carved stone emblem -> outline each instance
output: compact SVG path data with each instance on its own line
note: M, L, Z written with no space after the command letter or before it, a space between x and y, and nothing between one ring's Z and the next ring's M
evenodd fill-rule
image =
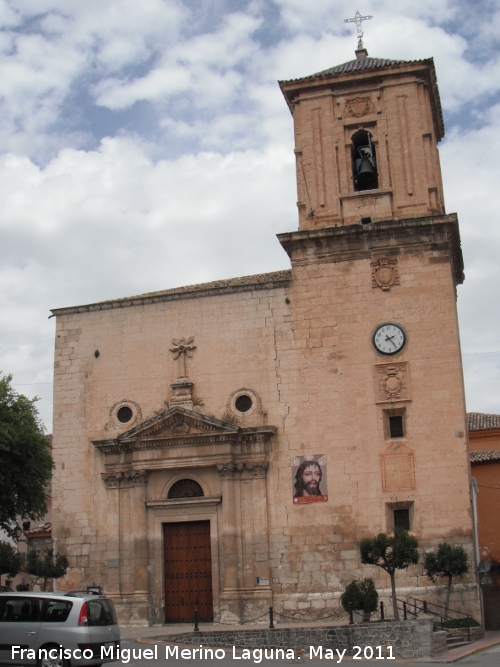
M372 288L380 288L384 291L388 291L394 285L399 285L398 260L393 258L381 258L371 263L372 271Z
M169 432L174 435L178 435L189 434L191 430L189 424L183 421L175 421L172 425Z
M401 363L383 364L379 364L375 366L376 380L377 402L392 402L410 399L410 390L407 362L399 362Z
M368 114L372 111L372 105L371 101L369 97L357 97L347 101L346 104L346 115L354 117L361 117Z

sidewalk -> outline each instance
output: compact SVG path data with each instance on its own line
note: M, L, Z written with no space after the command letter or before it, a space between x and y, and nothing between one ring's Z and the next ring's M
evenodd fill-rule
M486 631L484 638L471 644L450 650L431 658L423 659L415 659L404 661L410 663L453 663L472 655L486 650L495 646L500 645L500 631Z
M176 635L187 632L193 632L193 623L178 624L147 626L125 626L120 628L122 639L136 640L138 643L145 644L155 643L164 644L169 642L169 636ZM453 663L474 654L491 648L500 644L500 631L487 631L484 638L471 644L450 650L431 658L421 658L404 660L399 658L394 662L417 663ZM206 623L200 623L200 632L220 631L222 627L218 624ZM312 622L301 624L301 627L329 626L325 623ZM265 626L261 625L246 625L244 629L261 629ZM292 627L297 627L297 624L280 624L279 628ZM225 626L229 629L242 626Z

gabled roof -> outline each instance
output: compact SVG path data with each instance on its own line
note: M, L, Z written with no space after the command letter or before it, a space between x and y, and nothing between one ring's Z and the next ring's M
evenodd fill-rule
M52 314L57 316L78 313L129 307L133 306L195 298L207 297L256 290L262 290L283 288L288 286L291 280L291 270L282 270L275 272L245 276L174 288L141 294L136 296L121 298L77 306L52 309Z
M467 419L468 431L471 432L487 430L500 429L500 414L490 414L473 412L467 414Z

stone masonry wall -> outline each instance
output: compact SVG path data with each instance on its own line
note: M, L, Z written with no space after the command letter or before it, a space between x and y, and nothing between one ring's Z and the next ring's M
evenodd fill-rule
M433 656L433 622L429 619L418 620L396 623L364 624L348 626L332 626L320 628L285 628L254 630L242 630L189 633L169 636L169 642L200 645L230 649L234 646L238 648L279 648L303 651L308 655L311 647L323 647L323 654L327 649L345 651L347 656L362 655L365 647L371 647L376 657L375 647L381 646L381 654L385 657L389 656L388 647L392 647L392 657L397 658L427 658ZM359 655L354 647L362 647Z

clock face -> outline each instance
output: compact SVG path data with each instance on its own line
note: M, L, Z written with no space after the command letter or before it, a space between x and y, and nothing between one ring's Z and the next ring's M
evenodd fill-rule
M401 351L405 344L406 340L406 336L404 330L398 325L391 323L385 323L376 329L373 335L373 343L377 351L385 355L392 355Z

